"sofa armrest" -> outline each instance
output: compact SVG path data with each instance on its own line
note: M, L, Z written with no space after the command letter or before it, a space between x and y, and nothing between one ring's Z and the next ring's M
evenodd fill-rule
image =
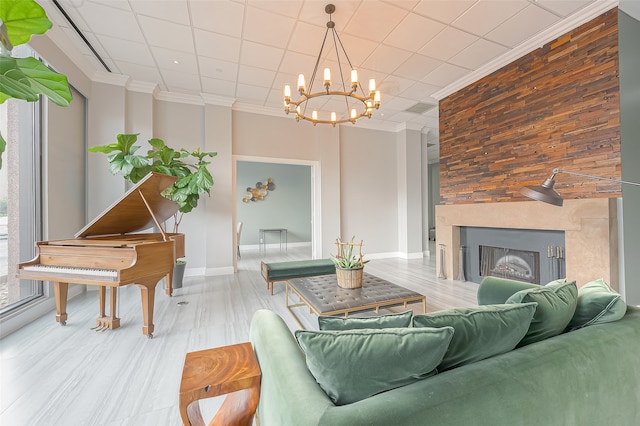
M501 304L505 303L508 298L517 292L521 290L540 287L539 285L505 278L493 277L485 277L482 281L477 292L478 305Z

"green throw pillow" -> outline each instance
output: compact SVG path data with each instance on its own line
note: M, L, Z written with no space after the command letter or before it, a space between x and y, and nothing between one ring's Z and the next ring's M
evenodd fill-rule
M452 326L455 332L442 362L438 367L439 371L450 369L484 359L513 350L526 334L536 310L537 303L524 303L520 304L506 304L486 305L475 308L460 308L428 314L413 316L413 327L437 327Z
M320 330L339 330L362 329L406 328L410 326L413 311L406 311L406 312L383 315L371 317L347 317L349 318L330 316L318 316L318 324Z
M577 302L577 287L575 281L568 282L564 279L551 282L545 286L537 288L522 290L514 294L508 299L506 303L518 303L537 302L538 305L529 329L522 341L516 347L521 347L562 333L572 318L576 308Z
M306 365L322 389L336 405L350 404L382 392L406 385L436 374L436 368L444 356L454 331L453 327L435 328L400 328L375 330L317 331L296 330L295 336L306 357Z
M591 325L612 322L620 319L626 314L626 304L619 293L616 292L601 278L586 284L578 290L578 296L577 307L574 315L567 328L569 331Z

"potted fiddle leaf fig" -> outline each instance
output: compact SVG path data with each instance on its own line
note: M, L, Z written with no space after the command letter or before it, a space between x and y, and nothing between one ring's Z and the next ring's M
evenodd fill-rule
M362 288L363 272L364 265L370 261L363 260L362 249L363 244L362 240L358 243L354 242L355 236L348 242L344 242L339 238L336 240L337 250L336 256L330 256L336 267L336 272L338 287L349 289ZM359 251L358 256L353 252L354 246L359 246Z
M134 184L138 182L150 172L155 172L178 177L177 181L171 186L162 192L163 196L177 203L180 207L174 216L173 232L177 233L179 226L184 214L190 212L197 207L201 195L205 193L210 195L210 191L214 184L213 178L207 167L211 164L208 159L217 155L217 152L205 152L198 149L191 151L182 148L177 150L168 146L162 139L156 138L149 139L148 143L152 148L144 155L136 154L140 147L136 145L138 134L118 134L115 143L88 148L89 152L106 153L109 164L109 169L112 174L120 174L126 180ZM186 264L184 260L178 260L174 269L174 275L173 288L180 288Z
M51 28L52 24L42 7L33 0L1 0L0 5L0 104L9 99L20 99L29 102L39 101L39 95L47 96L54 104L64 107L68 106L72 99L67 77L52 70L34 57L14 57L13 52L15 47L29 42L32 35L43 34ZM6 142L0 133L0 169L2 165L2 154L6 148Z

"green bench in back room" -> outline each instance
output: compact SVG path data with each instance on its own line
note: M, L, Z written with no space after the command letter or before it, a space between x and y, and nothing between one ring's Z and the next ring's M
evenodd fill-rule
M263 261L261 263L261 273L267 283L267 287L271 295L273 295L273 282L286 281L290 279L332 274L335 274L335 265L331 259L311 259L309 260L278 262L267 263Z

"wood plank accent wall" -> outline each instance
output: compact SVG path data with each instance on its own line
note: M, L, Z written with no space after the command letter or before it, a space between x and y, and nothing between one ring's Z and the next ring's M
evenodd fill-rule
M514 201L528 200L517 191L521 186L541 184L556 168L617 179L621 177L618 36L618 12L615 8L440 101L440 184L441 204ZM559 174L556 178L556 189L564 199L621 197L620 184Z

